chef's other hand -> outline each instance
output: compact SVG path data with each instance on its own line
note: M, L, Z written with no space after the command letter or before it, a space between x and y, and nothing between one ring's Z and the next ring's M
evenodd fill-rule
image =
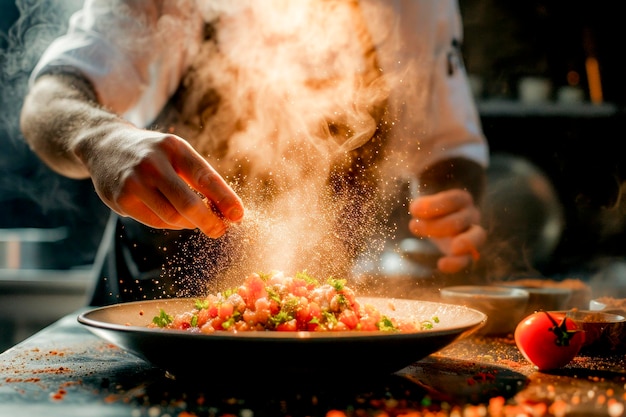
M437 264L439 271L446 273L456 273L470 266L473 261L479 258L479 251L486 242L486 231L480 224L480 212L471 194L463 189L449 189L435 194L419 196L411 202L409 209L412 218L409 223L409 229L417 237L429 238L441 251L442 255Z
M178 136L139 129L130 125L119 126L115 129L110 129L100 141L79 153L79 157L88 169L100 198L113 210L123 216L129 216L151 227L169 229L189 229L198 228L209 237L216 238L224 234L230 222L241 222L244 211L242 202L235 192L204 158L187 142Z

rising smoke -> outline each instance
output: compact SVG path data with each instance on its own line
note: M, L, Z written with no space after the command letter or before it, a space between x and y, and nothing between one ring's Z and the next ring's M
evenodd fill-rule
M172 101L176 118L167 113L155 125L189 139L242 195L249 211L243 224L233 227L227 238L214 243L201 236L185 244L183 270L179 259L171 259L174 266L163 273L190 275L207 273L207 259L221 259L210 273L230 274L235 281L252 270L282 269L291 273L304 268L317 275L343 275L366 241L378 249L395 233L395 225L382 222L392 203L404 204L393 199L398 178L386 170L390 167L402 171L408 164L405 152L383 153L382 144L395 121L388 93L404 81L404 91L411 91L409 62L391 71L382 71L378 61L383 48L391 56L396 46L388 2L361 2L362 8L352 1L273 0L270 8L265 2L224 0L204 3L203 16L213 27L214 36L207 39L183 84L187 88L178 92ZM2 53L2 123L13 148L25 154L45 179L18 187L43 206L73 204L66 182L39 163L26 147L19 133L19 109L27 89L27 77L49 42L66 31L69 15L83 3L79 1L18 1L20 17L6 34L8 46ZM361 177L358 172L364 168L375 179ZM419 112L419 100L413 100L413 111ZM360 192L348 191L356 183ZM35 185L46 184L44 192Z
M46 247L50 251L41 253L42 257L48 259L40 261L49 267L65 268L92 262L106 218L106 208L97 198L90 181L77 181L62 177L45 166L29 148L23 139L19 126L19 116L24 97L27 92L30 73L44 50L54 39L66 31L69 17L83 2L78 0L1 0L0 6L0 124L0 228L67 228L67 239Z
M1 10L14 10L14 14L6 12L0 37L0 92L0 138L3 151L0 155L0 201L29 200L44 212L57 209L72 209L76 204L71 190L76 186L52 173L34 155L23 140L19 127L19 114L28 86L28 77L43 51L53 39L66 31L69 16L83 2L75 0L62 1L58 0L16 0L14 6L4 5Z
M233 185L247 203L248 213L242 225L235 226L217 251L227 254L227 268L217 264L217 275L232 276L234 283L250 271L278 269L291 273L304 269L317 276L345 275L366 242L380 250L395 232L396 225L384 223L391 204L382 180L396 186L386 169L392 164L383 147L394 119L390 112L389 94L399 81L399 73L382 71L378 59L381 41L393 48L393 28L386 3L377 1L377 9L361 9L356 1L296 1L261 2L253 1L218 1L207 3L202 11L211 28L183 85L186 89L174 98L179 119L162 121L162 127L188 139ZM207 258L216 259L212 244L193 242L187 253L191 262L205 266L193 269L206 272ZM331 180L337 174L352 176L350 186ZM393 164L406 164L406 155L395 154ZM359 191L348 190L355 182ZM359 170L369 178L360 178Z

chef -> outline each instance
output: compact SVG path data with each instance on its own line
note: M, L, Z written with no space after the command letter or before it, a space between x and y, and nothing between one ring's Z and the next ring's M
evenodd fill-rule
M471 265L486 238L479 211L489 153L471 97L461 59L462 30L458 6L453 0L322 0L108 1L88 0L70 19L68 32L49 45L32 74L30 90L21 113L22 134L36 154L56 172L74 179L91 178L101 200L111 209L115 226L109 252L91 303L101 304L177 295L206 289L199 281L230 274L241 277L258 268L306 269L317 275L346 275L351 263L372 241L383 240L397 227L408 228L413 235L432 239L442 253L436 265L443 274L455 274ZM410 183L413 194L405 209L412 215L409 224L393 225L388 217L389 207L398 202L398 184Z

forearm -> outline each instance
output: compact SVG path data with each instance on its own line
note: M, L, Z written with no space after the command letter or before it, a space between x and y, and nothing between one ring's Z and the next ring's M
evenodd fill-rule
M80 179L90 177L87 161L89 155L94 153L93 146L95 141L104 136L106 131L126 122L115 115L101 108L89 83L80 76L68 74L55 74L53 75L44 75L38 79L26 98L22 109L20 122L23 135L32 150L53 170L67 177Z
M453 188L458 188L466 190L471 194L476 204L480 205L484 192L486 184L486 175L485 168L473 161L463 158L453 158L441 161L425 169L419 176L419 182L420 192L424 194L432 194Z

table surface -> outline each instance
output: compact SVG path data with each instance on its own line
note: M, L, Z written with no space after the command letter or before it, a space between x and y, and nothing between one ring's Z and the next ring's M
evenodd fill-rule
M624 354L594 356L582 353L563 369L552 373L540 372L522 358L511 338L474 336L459 340L440 351L394 374L356 380L338 371L323 381L312 381L305 374L297 381L269 382L261 367L251 363L251 372L240 379L240 383L224 382L223 375L200 375L188 381L176 380L163 371L97 337L76 321L79 311L65 317L0 355L0 416L106 416L153 417L228 416L252 417L267 416L427 416L427 411L438 412L430 415L483 416L488 415L511 416L534 415L625 416L626 374ZM203 358L190 358L190 366L196 361ZM214 360L208 351L206 360Z

